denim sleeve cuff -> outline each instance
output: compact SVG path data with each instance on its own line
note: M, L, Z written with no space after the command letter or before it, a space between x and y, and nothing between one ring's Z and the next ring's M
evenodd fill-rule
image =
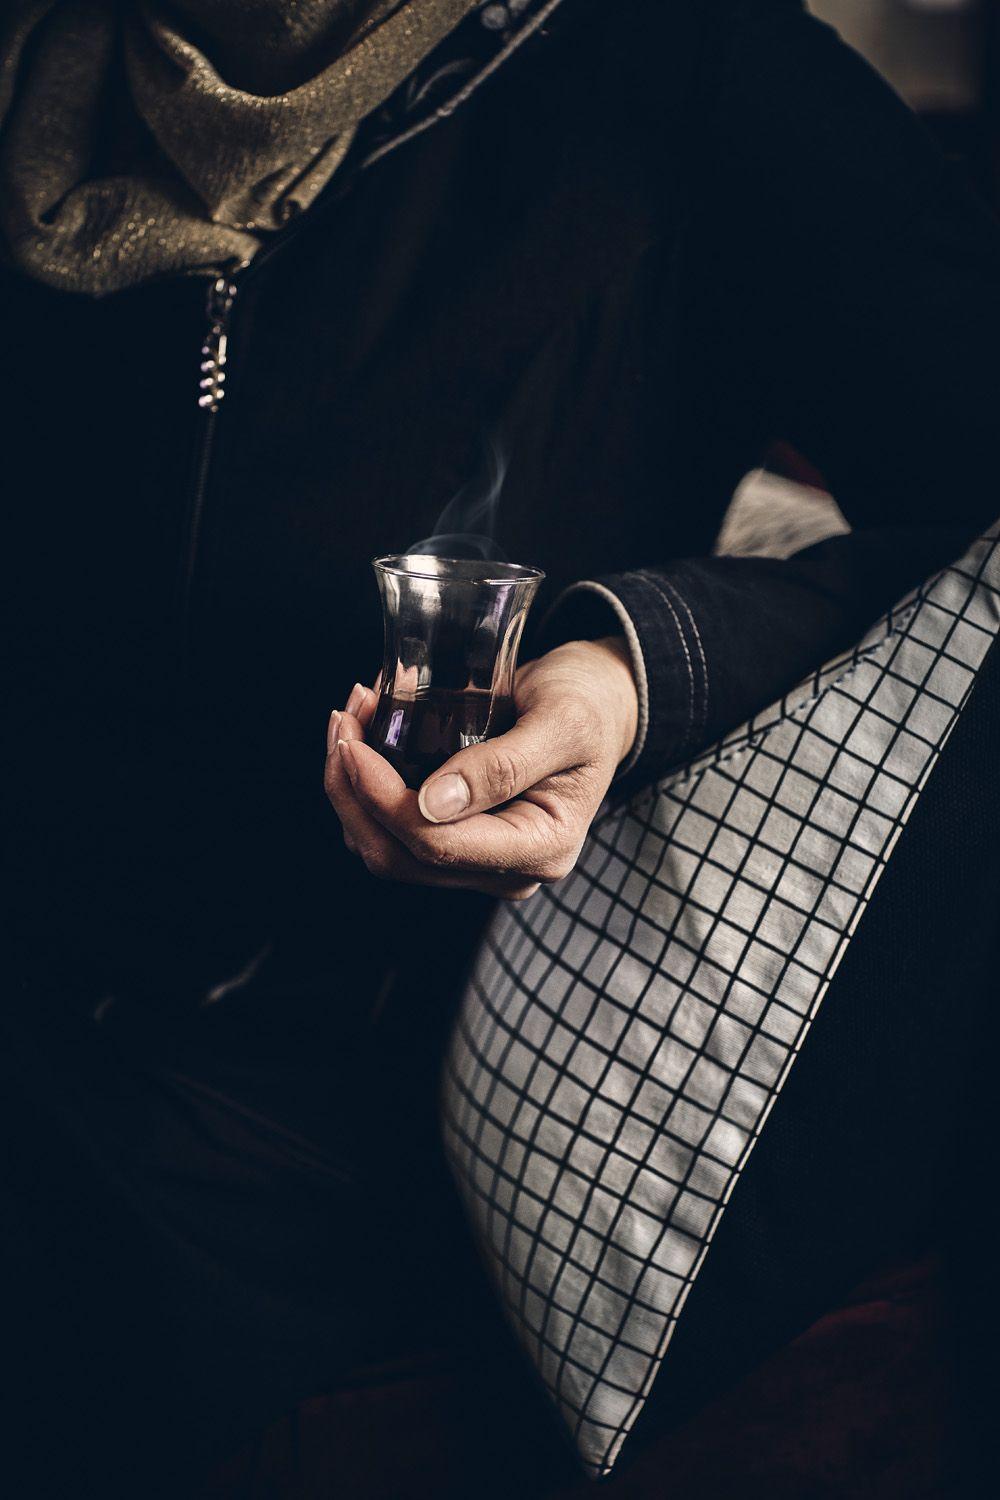
M628 775L630 781L651 780L679 761L702 740L707 717L708 687L705 656L694 615L674 584L665 576L636 571L575 583L557 598L542 623L543 650L567 641L623 633L630 650L639 706L637 734L631 752L619 768L618 776Z

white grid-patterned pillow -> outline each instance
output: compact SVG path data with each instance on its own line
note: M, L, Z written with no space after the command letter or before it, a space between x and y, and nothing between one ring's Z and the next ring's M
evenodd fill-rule
M1000 551L995 530L895 610L856 647L682 771L596 820L575 872L522 905L500 908L481 951L453 1032L444 1074L443 1125L448 1157L509 1317L573 1434L581 1459L596 1476L610 1471L645 1400L720 1217L869 899L1000 627Z

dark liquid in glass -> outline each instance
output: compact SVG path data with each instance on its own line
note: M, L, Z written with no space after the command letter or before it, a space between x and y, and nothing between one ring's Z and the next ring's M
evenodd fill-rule
M430 689L413 697L381 695L367 738L369 743L390 762L411 789L418 789L425 779L461 748L504 733L513 726L516 717L512 700L506 697L492 698L488 691L471 689L456 691Z

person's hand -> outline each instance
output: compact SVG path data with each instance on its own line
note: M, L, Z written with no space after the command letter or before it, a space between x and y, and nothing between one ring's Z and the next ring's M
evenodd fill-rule
M474 889L511 900L525 899L542 883L558 880L571 870L617 768L632 747L637 728L638 700L625 640L610 638L601 641L568 643L527 664L518 672L515 689L516 725L506 734L458 752L415 791L409 790L388 761L363 741L377 703L375 691L356 685L343 712L331 714L325 776L325 789L342 825L345 841L374 875L399 881Z

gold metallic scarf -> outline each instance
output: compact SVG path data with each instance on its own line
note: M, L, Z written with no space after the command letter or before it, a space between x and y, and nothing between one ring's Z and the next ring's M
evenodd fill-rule
M33 278L69 290L100 295L171 273L229 270L250 261L267 236L312 202L344 159L360 122L386 99L430 51L475 7L479 0L196 0L120 4L111 0L7 0L0 17L0 228L6 257Z

